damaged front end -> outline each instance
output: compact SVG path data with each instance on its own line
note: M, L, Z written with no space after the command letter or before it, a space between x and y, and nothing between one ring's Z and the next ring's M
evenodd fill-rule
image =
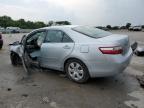
M28 57L26 55L24 48L24 37L25 37L24 35L21 42L17 41L11 44L9 44L10 48L9 47L10 52L10 56L11 62L13 66L22 65L23 65L25 71L28 75L30 73L29 68L30 62L29 64Z
M35 67L36 67L40 68L38 60L38 57L40 53L38 52L40 52L40 48L35 44L37 42L33 42L37 40L33 39L31 41L32 44L27 44L26 42L27 38L28 37L24 35L22 38L21 42L17 41L11 44L9 44L10 48L10 56L12 65L16 66L19 65L23 65L24 69L27 74L27 75L31 73L30 70L30 68Z
M21 44L20 45L19 41L14 42L13 44L9 44L10 48L10 56L12 64L12 65L16 65L14 66L22 64L22 60L21 60L23 52L23 48Z

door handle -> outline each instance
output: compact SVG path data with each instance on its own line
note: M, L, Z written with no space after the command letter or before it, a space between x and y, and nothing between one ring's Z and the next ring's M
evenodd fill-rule
M71 49L71 47L67 45L66 45L62 48L67 49Z

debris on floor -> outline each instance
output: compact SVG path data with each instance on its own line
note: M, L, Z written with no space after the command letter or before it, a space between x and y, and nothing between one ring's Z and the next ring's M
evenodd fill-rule
M132 97L135 99L130 99L124 102L128 107L129 108L144 108L143 104L144 102L144 90L142 89L138 89L138 91L133 91L129 93L128 92L128 96ZM122 107L121 106L121 108L122 108Z
M134 108L138 108L136 105L132 104L130 105Z
M57 105L57 103L51 100L47 97L43 97L41 103L44 104L48 104L53 108L59 108Z
M51 101L50 106L54 108L58 108L57 104L55 103L57 102L52 102Z
M144 88L144 75L142 76L136 76L136 77L139 82L140 86Z
M39 86L37 84L33 84L32 86Z
M13 89L9 88L8 87L7 91L11 91Z
M66 74L59 74L60 77L66 78Z
M50 101L48 97L43 97L42 99L42 103L45 104L49 103Z
M28 97L28 94L22 94L22 97Z

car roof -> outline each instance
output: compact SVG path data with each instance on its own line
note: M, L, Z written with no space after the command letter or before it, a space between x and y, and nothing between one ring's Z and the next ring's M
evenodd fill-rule
M89 37L87 36L83 36L84 35L83 34L76 32L73 30L71 29L76 27L83 26L81 25L63 25L61 26L54 26L46 27L38 29L39 30L60 30L64 31L67 35L71 37L73 41L74 40L76 42L82 42L80 41L84 42L88 41ZM84 37L82 39L81 36L82 36ZM92 39L91 37L90 39Z
M61 26L53 26L41 28L42 29L70 29L81 25L63 25Z

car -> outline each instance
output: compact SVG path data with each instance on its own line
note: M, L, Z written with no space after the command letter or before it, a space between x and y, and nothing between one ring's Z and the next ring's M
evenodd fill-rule
M137 47L135 51L134 50L135 55L140 56L144 56L144 48L142 47Z
M132 26L128 28L130 29L128 30L133 31L134 26L133 28Z
M7 33L20 33L20 28L18 27L7 27L6 30Z
M133 29L133 31L142 31L142 27L140 26L134 26Z
M82 83L86 82L89 78L101 77L105 77L112 76L119 73L123 72L124 70L129 64L131 60L133 53L132 49L130 45L129 39L127 35L112 34L112 33L89 26L71 25L68 26L55 26L42 28L35 30L31 32L27 35L22 38L21 42L16 42L12 44L10 44L10 49L11 55L10 53L11 60L13 65L17 65L20 60L21 57L23 62L24 60L26 65L33 62L33 63L37 62L39 67L42 68L51 69L60 71L65 72L69 79L78 83Z
M4 27L0 27L0 31L1 33L5 33L5 28Z
M3 44L2 33L0 33L0 49L2 49Z

